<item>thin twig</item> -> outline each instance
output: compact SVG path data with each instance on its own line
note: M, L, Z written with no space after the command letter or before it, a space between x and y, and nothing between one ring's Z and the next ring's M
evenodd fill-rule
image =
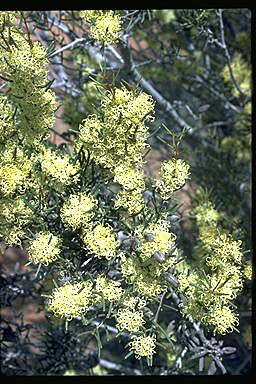
M236 88L240 94L241 95L244 97L245 95L237 81L231 64L231 57L227 47L225 39L224 26L222 14L223 14L223 9L219 9L217 12L217 14L219 17L220 28L221 38L222 48L224 49L226 58L227 59L227 63L232 80Z
M114 363L109 361L105 359L100 359L99 361L99 365L104 368L117 371L122 372L128 375L137 375L141 376L142 374L142 372L140 370L132 368L126 367L128 366L123 366L120 364Z
M66 50L71 50L76 46L87 41L85 38L77 38L77 39L68 44L48 55L49 58L59 54L60 53Z

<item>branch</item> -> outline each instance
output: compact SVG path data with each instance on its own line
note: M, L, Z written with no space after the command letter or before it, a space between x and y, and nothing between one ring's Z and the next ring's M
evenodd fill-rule
M82 38L78 38L76 39L70 43L55 51L49 55L48 56L49 58L59 54L60 53L66 50L70 50L74 48L76 46L82 43L86 43L86 40L88 39Z
M104 359L100 359L99 361L99 365L104 368L111 370L114 370L125 373L128 375L138 375L142 376L142 372L137 369L133 369L126 366L125 367L120 364L114 363Z
M171 115L180 128L186 128L189 134L193 132L193 128L181 117L179 115L176 111L173 105L162 96L151 83L142 76L138 70L133 60L131 51L130 47L127 42L123 42L121 50L122 50L124 60L125 64L132 74L135 80L141 84L144 89L148 92L167 113Z
M241 96L245 97L245 95L237 81L231 64L231 57L226 44L224 30L224 26L222 14L224 10L220 9L217 12L218 17L219 15L220 28L221 36L222 48L224 49L226 58L227 59L227 63L232 80L236 88L240 94Z

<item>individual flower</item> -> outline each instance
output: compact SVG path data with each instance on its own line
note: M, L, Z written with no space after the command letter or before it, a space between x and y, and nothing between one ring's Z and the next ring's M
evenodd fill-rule
M156 336L154 335L152 336L140 336L134 337L130 343L129 342L130 350L134 352L135 356L137 359L141 359L143 357L147 357L151 358L154 353L155 353L156 341Z
M86 245L91 252L99 259L104 258L108 260L113 259L116 255L117 242L115 234L110 226L106 225L98 224L93 228L89 227L85 229L84 234L83 240Z
M92 304L93 292L92 288L94 284L90 281L73 284L68 283L60 287L55 289L49 301L48 307L49 311L53 312L56 317L64 318L69 321L85 313L89 309Z
M40 232L36 234L35 239L30 242L29 251L29 259L35 264L39 264L47 265L52 262L56 260L59 256L61 252L60 246L61 242L60 237L56 236L49 232Z
M183 160L179 159L172 159L162 163L160 171L161 175L161 179L156 181L156 185L163 199L169 199L175 191L179 189L184 185L190 174L189 171L189 165L184 162Z
M71 195L64 204L61 210L60 216L64 224L70 226L74 231L80 227L85 226L89 223L92 218L94 214L94 209L96 205L96 201L93 197L89 192L83 192Z

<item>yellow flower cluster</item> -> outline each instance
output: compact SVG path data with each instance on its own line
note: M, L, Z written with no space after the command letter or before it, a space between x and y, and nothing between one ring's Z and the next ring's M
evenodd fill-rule
M91 252L99 259L104 258L108 260L113 259L116 255L117 242L115 236L115 234L110 226L106 225L99 224L94 227L95 228L89 227L85 229L84 234L83 240L86 245Z
M151 96L144 93L138 93L136 90L130 91L124 87L120 89L113 87L112 91L108 91L102 102L101 114L95 115L91 115L82 121L80 128L80 136L77 145L79 150L82 145L89 150L94 161L106 168L113 170L121 164L125 164L132 167L137 164L141 164L142 160L142 151L146 148L147 128L144 121L151 119L154 108L154 103Z
M251 69L248 63L244 61L241 54L239 53L235 53L232 59L231 65L234 72L235 77L240 86L242 90L246 95L250 96L251 92ZM232 86L232 93L235 97L239 97L239 93L237 89L233 83L227 63L222 72L223 77L226 82L231 84Z
M127 295L129 296L125 298L122 303L123 305L124 306L131 310L132 310L136 309L134 308L141 309L146 306L146 302L145 300L138 297L139 296L135 296Z
M168 222L162 221L156 224L150 224L146 229L142 231L142 233L138 233L140 242L138 249L140 251L140 255L143 260L147 260L153 256L155 252L159 252L166 255L171 248L175 246L176 235L168 231ZM138 232L141 232L139 229L138 228Z
M124 207L122 208L127 209L130 215L135 214L142 210L144 206L144 203L142 194L145 189L145 183L143 179L143 172L135 169L121 163L114 171L114 182L119 183L123 188L116 196L115 204L115 208Z
M0 191L6 196L14 193L18 189L22 193L26 187L25 181L28 176L30 171L32 167L32 163L23 152L20 148L10 146L1 154L3 155L0 161Z
M110 44L114 43L118 41L121 28L121 19L118 13L114 11L110 10L103 11L87 10L85 11L81 11L80 14L81 17L85 18L85 20L91 24L90 31L91 36L96 40L104 44Z
M82 226L85 227L93 217L94 213L93 209L94 209L96 205L96 201L90 193L83 192L75 195L71 195L65 203L61 209L60 215L62 220L64 224L68 225L75 230Z
M251 133L246 133L248 134L243 133L242 137L237 135L235 137L234 135L230 136L225 136L221 141L221 148L226 152L228 152L232 154L239 162L244 163L248 163L251 159L252 156L251 143L252 140ZM236 126L237 124L237 129L238 129L242 128L245 124L246 120L243 116L243 119L238 120ZM243 123L240 122L242 121Z
M21 197L17 197L10 200L0 199L0 233L3 237L6 244L10 246L21 243L20 239L25 233L25 227L29 222L33 214L32 209L28 208Z
M121 331L127 330L129 332L138 332L141 328L145 322L144 318L143 317L143 311L132 310L125 308L120 308L115 316L116 320L116 327Z
M219 218L219 214L217 210L214 209L213 204L209 201L207 201L197 205L193 212L196 218L197 223L199 227L201 227L205 225L209 225L214 226L216 225Z
M202 191L200 201L198 205L193 211L199 230L199 243L194 247L195 253L196 261L194 270L181 272L178 277L178 292L184 295L187 299L181 306L181 313L192 316L196 320L213 327L215 332L224 334L233 330L238 321L237 317L228 306L230 302L236 298L238 293L243 288L242 272L240 267L243 254L240 249L241 245L241 241L235 241L231 236L224 233L222 229L218 227L219 213L214 209L213 205Z
M54 313L55 316L66 319L70 321L84 313L88 310L92 303L92 299L93 295L92 290L93 282L89 281L72 284L68 283L61 287L54 290L49 302L48 307L49 310Z
M124 293L123 289L120 286L120 282L107 279L104 275L98 275L96 279L96 283L95 288L97 293L99 293L98 301L101 301L102 299L107 300L110 302L116 302L120 301Z
M68 155L60 155L56 154L53 150L49 149L44 149L43 153L39 157L41 165L42 172L49 177L49 181L52 182L55 188L59 188L66 185L70 184L78 178L74 175L78 172L78 166L70 163L70 159Z
M233 262L237 264L241 264L243 253L241 252L241 248L242 240L233 240L232 236L224 233L222 234L217 234L213 241L209 244L207 246L210 251L208 256L206 258L206 264L213 269L218 268L221 264L225 266L227 262Z
M15 128L15 125L13 119L14 114L15 110L13 105L9 102L7 97L4 95L0 95L0 146L4 146L9 135L14 132Z
M175 191L179 189L184 185L190 174L189 171L189 165L184 162L183 160L179 159L172 159L162 163L160 171L161 175L161 179L156 181L156 185L159 192L164 199L169 199Z
M252 266L251 262L248 262L245 267L243 271L243 273L246 279L251 280L252 280L253 276Z
M215 305L226 305L230 301L235 299L238 293L243 287L240 271L235 266L230 266L229 269L220 273L207 276L207 282L203 282L202 278L196 272L192 273L188 276L184 274L179 275L179 280L178 291L186 295L190 302L194 302L195 306L199 305L207 312L209 308L214 308Z
M61 251L60 247L61 243L60 237L56 236L49 232L40 232L36 234L35 239L31 241L29 248L29 259L35 264L39 264L47 265L55 260L59 257Z
M25 34L21 33L19 29L15 24L12 15L9 19L9 27L5 26L3 33L6 40L2 41L0 52L0 70L3 77L8 80L8 99L16 109L13 126L9 126L11 132L5 132L5 138L11 138L17 142L22 140L23 144L27 144L32 145L37 143L48 134L48 128L53 125L54 119L55 99L54 94L51 90L46 88L48 81L47 77L48 73L47 67L48 63L46 56L47 50L37 42L28 41Z
M124 86L121 88L114 88L111 92L110 90L104 99L103 97L102 103L102 107L105 112L106 118L110 118L111 120L117 124L121 118L127 129L132 123L133 125L129 131L127 132L129 136L133 136L140 127L135 127L146 121L153 121L154 119L153 115L155 102L153 100L152 96L145 93L146 92L141 92L135 89L129 90Z
M0 14L0 29L3 30L5 26L11 27L15 24L16 20L16 12L10 11L1 11Z
M129 342L130 350L134 352L135 356L137 359L141 359L143 357L147 357L152 358L152 356L155 352L156 342L156 336L154 335L152 336L142 336L134 337L130 343Z
M223 307L217 306L214 309L214 313L209 316L204 317L206 318L202 318L202 320L205 324L212 325L217 333L221 334L225 334L233 331L235 326L236 326L240 323L239 322L238 318L231 309L230 307L226 306Z
M121 271L124 278L127 283L133 285L133 292L139 292L143 298L151 299L157 296L163 292L167 289L167 285L165 281L158 273L156 273L158 267L157 262L153 260L153 268L146 267L142 265L137 256L126 257L122 255L121 258ZM161 264L160 268L163 266Z

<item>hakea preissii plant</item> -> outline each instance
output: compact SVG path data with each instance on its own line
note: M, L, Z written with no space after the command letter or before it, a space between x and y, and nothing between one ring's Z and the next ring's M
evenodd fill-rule
M28 36L17 27L15 13L0 12L0 20L4 41L0 50L0 66L2 77L7 83L8 92L2 95L0 101L1 118L0 122L2 154L0 161L1 220L0 232L6 245L21 245L27 248L29 261L39 268L51 267L53 285L50 293L48 284L45 304L49 315L69 322L76 320L89 327L103 315L117 326L120 338L123 331L131 338L127 346L137 359L146 358L151 366L153 356L161 345L158 341L164 336L158 336L157 317L148 316L149 308L173 288L184 298L180 306L181 314L201 322L218 333L233 331L239 320L229 305L241 290L243 278L241 242L233 239L218 226L218 214L209 201L196 208L195 213L199 230L199 243L195 250L195 258L200 265L191 266L179 249L175 227L170 219L170 214L175 212L175 193L190 179L189 165L175 155L161 165L159 181L146 176L143 170L145 153L150 149L148 123L154 121L155 103L152 97L138 88L123 84L119 86L98 84L102 96L99 110L85 118L77 129L74 141L58 149L48 142L49 130L54 123L55 95L49 87L47 50L39 42L32 42ZM121 23L119 16L113 12L84 11L80 13L91 26L91 35L95 39L106 44L117 41ZM171 283L167 276L174 272L177 278L175 283ZM99 331L96 327L95 334L100 347ZM248 266L243 275L251 275ZM82 265L86 265L86 275L82 271Z

